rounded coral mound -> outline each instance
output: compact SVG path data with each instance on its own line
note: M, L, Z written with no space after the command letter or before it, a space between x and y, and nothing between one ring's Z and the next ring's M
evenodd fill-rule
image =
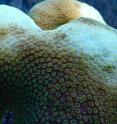
M4 34L0 34L0 118L5 111L12 111L14 114L14 124L116 124L117 122L117 77L117 65L115 56L117 56L117 50L115 45L117 41L117 31L116 31L93 20L87 19L79 19L62 26L54 30L37 32L29 33L28 31L17 28L17 30L10 31L11 29L10 27L6 28L0 28L0 31L7 30Z
M19 27L25 30L26 29L30 30L28 31L32 30L36 30L40 31L42 29L40 28L39 27L39 26L35 24L33 20L27 15L20 10L14 7L11 7L7 5L0 5L0 27L5 27L15 25L15 27Z
M75 0L46 0L37 4L30 10L29 14L39 26L43 29L53 29L74 19L82 17L92 18L92 19L100 21L100 22L105 24L105 23L102 17L98 11L92 7L87 4L79 2Z

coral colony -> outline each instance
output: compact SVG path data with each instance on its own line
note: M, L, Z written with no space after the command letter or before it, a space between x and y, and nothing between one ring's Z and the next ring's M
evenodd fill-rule
M117 58L116 60L117 52L117 30L114 29L107 25L98 11L92 7L84 3L78 2L74 0L46 0L39 3L30 10L29 15L24 14L23 12L13 7L5 5L0 5L0 115L2 124L117 124Z
M29 14L40 27L44 29L52 29L57 27L70 21L71 20L76 19L82 17L84 17L94 19L104 24L106 24L105 23L102 17L98 11L94 8L88 5L89 4L82 3L78 1L72 0L47 0L45 1L35 5L30 11Z

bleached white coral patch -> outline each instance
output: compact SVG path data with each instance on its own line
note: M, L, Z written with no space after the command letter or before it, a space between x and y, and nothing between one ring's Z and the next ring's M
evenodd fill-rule
M25 30L25 29L30 31L31 30L41 30L41 28L35 24L35 22L27 15L20 10L14 7L13 7L6 5L0 5L0 26L6 26L11 25L9 26L16 25L18 27L19 27Z
M98 11L99 10L97 10L93 7L85 3L77 1L75 1L76 3L80 5L80 13L81 17L90 18L98 21L104 24L106 24L106 23L101 15Z

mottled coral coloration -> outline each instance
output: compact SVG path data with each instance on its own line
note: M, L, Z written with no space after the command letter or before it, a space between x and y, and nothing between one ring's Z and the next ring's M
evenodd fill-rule
M76 19L82 17L91 18L100 22L104 24L106 24L103 19L103 18L99 12L96 9L89 5L75 0L46 0L37 4L30 10L29 14L31 18L33 18L36 23L43 29L53 29L74 19Z
M113 39L117 34L117 33L108 28L104 28L103 25L100 26L95 23L86 23L77 21L64 26L59 29L51 31L39 32L33 32L33 34L29 34L27 31L19 29L19 28L11 31L10 27L7 29L8 33L3 32L4 35L0 36L0 118L5 111L12 111L14 114L14 124L116 124L117 122L116 112L117 108L117 81L116 76L117 72L115 72L117 64L116 63L114 67L110 66L107 68L108 63L106 63L107 58L110 56L110 52L103 54L104 51L100 49L95 50L94 52L90 52L93 47L91 45L85 46L85 43L88 42L99 48L100 44L96 46L96 42L93 41L96 35L99 39L95 39L101 42L101 36L106 36L102 33L101 34L99 28L105 29L101 31L104 32L112 32ZM76 28L80 25L83 30L83 24L86 30L88 26L89 28L88 37L90 37L90 41L86 40L86 42L84 40L82 41L80 46L80 40L87 37L82 35L79 28ZM97 25L97 30L99 30L97 34L92 30L96 30L95 25ZM108 44L109 38L109 34L105 39ZM89 53L87 52L88 47L90 48ZM85 48L81 47L83 43ZM111 80L111 84L107 83ZM94 33L90 34L91 30ZM0 28L1 33L3 29ZM106 67L103 70L102 67ZM110 61L110 65L112 64Z
M52 29L57 27L68 22L73 19L80 17L80 12L79 14L78 8L80 7L76 2L75 4L74 0L46 0L47 1L40 2L40 3L35 5L31 10L29 13L29 14L40 27L44 29Z

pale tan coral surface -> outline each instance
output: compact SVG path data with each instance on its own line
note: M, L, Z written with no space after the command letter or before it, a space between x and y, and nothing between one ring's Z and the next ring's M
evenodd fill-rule
M29 14L34 20L38 25L44 29L52 29L57 27L62 24L69 22L71 20L76 18L80 16L80 14L78 10L79 6L80 7L77 3L76 4L74 0L48 0L41 2L33 7L29 13Z
M29 14L39 26L43 29L53 29L74 19L82 17L91 18L100 22L104 24L106 24L105 23L102 17L98 11L96 9L89 5L75 0L46 0L37 4L30 10Z

